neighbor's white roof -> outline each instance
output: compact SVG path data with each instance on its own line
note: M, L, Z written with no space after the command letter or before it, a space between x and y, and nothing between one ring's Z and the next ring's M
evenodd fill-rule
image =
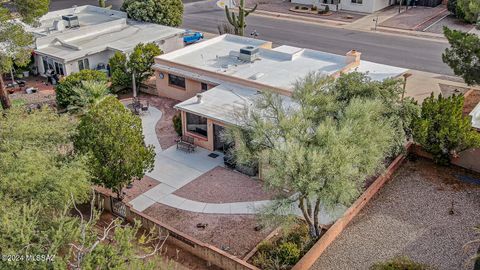
M259 49L259 59L251 63L244 62L238 59L239 50L246 46L260 46L267 41L229 35L223 35L200 43L192 45L157 57L169 61L239 78L249 80L279 88L290 89L297 80L311 72L317 72L328 75L341 70L345 65L346 57L319 51L288 46L280 46L273 49ZM358 70L364 72L369 72L369 76L375 80L380 80L401 75L406 69L374 63L362 60Z
M471 111L469 115L472 116L472 126L475 128L480 129L480 103L478 103L475 108Z
M126 14L122 12L109 10L90 6L84 6L76 9L81 10L76 14L80 22L80 27L75 29L66 29L62 31L53 31L42 37L38 37L36 43L36 53L49 55L67 61L76 59L106 50L110 50L126 52L130 50L140 42L144 43L160 41L185 32L181 29L156 24L139 22L126 19ZM60 20L62 15L71 14L72 9L55 11L53 15L48 13L45 20L41 20L42 26L39 30L46 29L43 27L53 24L53 20Z
M228 124L232 124L236 125L241 123L239 116L243 113L246 108L250 108L257 100L261 95L261 93L255 89L246 87L240 85L229 83L224 83L213 88L205 92L200 93L201 97L201 102L198 102L198 97L193 97L176 105L175 108L179 109L222 122ZM283 104L286 109L295 109L297 106L290 97L282 96Z

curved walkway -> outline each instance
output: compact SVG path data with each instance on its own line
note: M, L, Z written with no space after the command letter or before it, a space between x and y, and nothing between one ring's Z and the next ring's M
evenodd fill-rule
M253 214L271 202L270 200L224 203L208 203L191 200L172 194L177 190L203 174L218 166L223 166L223 153L216 152L219 156L216 158L212 158L207 155L212 152L205 149L198 147L194 153L186 153L183 151L178 151L175 146L162 150L157 137L155 129L156 123L162 118L162 112L154 107L150 107L149 112L141 116L146 145L154 145L156 154L154 170L146 175L160 182L161 183L130 201L134 209L139 211L143 211L155 203L160 203L172 207L183 210L200 213L217 214ZM320 223L325 224L330 222L332 218L321 211ZM297 207L292 207L297 214L301 215Z
M162 118L162 112L158 109L154 107L150 107L149 112L141 116L144 136L146 145L154 145L156 156L154 170L146 175L160 182L160 184L142 194L130 201L134 209L142 211L157 202L172 207L183 210L202 213L221 214L253 214L257 210L270 202L269 200L261 201L242 202L228 203L208 203L190 200L173 194L173 192L192 181L204 173L218 166L223 166L223 156L220 152L218 157L214 159L207 156L212 152L199 148L194 153L186 153L178 150L173 146L165 150L161 148L155 129L156 123Z

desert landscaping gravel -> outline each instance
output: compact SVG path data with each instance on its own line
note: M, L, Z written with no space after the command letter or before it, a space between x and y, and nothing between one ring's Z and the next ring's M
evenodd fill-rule
M409 161L401 167L392 180L385 185L376 197L359 214L352 222L327 249L323 255L316 262L312 269L330 270L337 269L367 269L376 262L384 261L397 256L407 256L415 261L427 264L438 269L472 269L472 263L469 258L475 253L477 246L465 249L464 244L477 237L473 228L480 224L480 186L460 182L456 176L461 175L468 175L480 179L480 175L471 175L461 169L436 166L429 161L420 159L416 161Z
M241 215L219 214L208 214L198 213L176 209L156 202L155 204L146 209L143 213L171 226L182 232L187 234L199 240L214 246L240 258L244 256L269 234L274 229L266 227L256 232L255 228L259 223L256 215ZM205 228L197 228L197 223L208 224Z
M270 200L275 197L275 193L266 191L262 181L247 176L247 175L221 167L217 167L202 175L186 185L174 192L175 195L192 200L210 203L220 203L243 202L265 200Z

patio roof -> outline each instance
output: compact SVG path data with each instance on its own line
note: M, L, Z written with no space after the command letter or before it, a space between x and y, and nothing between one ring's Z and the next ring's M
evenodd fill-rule
M475 108L471 111L469 115L472 116L472 126L475 128L480 129L480 103L478 103Z
M224 83L200 94L201 95L200 102L198 97L193 97L176 105L175 108L192 113L221 122L227 124L237 125L240 124L239 113L240 115L245 108L251 107L261 95L261 92L254 89L235 84ZM286 96L281 96L284 102L284 106L291 108L295 107L295 104L292 99Z

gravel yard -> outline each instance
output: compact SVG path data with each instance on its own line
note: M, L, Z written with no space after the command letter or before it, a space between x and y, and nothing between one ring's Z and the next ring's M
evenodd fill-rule
M470 31L474 26L473 24L469 24L462 21L458 19L454 16L453 15L449 15L440 21L432 25L426 30L427 32L443 34L443 27L446 26L450 28L451 29L453 29L466 32Z
M312 269L328 270L333 269L367 269L375 262L384 261L397 256L407 256L416 261L428 264L439 269L471 269L472 264L469 259L474 253L477 247L473 247L467 250L463 248L464 244L476 237L473 227L480 224L480 187L460 182L455 175L467 175L480 179L480 175L471 175L458 168L439 167L428 161L420 159L414 162L409 161L401 167L395 176L351 223L316 262ZM470 268L464 268L469 264Z
M234 215L208 214L196 213L172 208L155 202L155 204L143 211L143 213L167 224L193 237L205 242L236 256L242 258L271 232L274 228L264 228L258 232L254 229L258 224L256 215ZM205 223L209 225L204 229L195 227L199 223Z
M131 188L125 188L123 189L124 195L124 202L128 202L152 188L161 183L147 176L145 176L140 180L134 181ZM116 194L114 193L109 189L99 186L95 187L103 192L102 193L106 194L110 194L112 196L116 197Z
M269 200L275 198L275 193L265 191L262 181L249 177L241 173L221 167L216 167L174 192L175 195L192 200L210 203L221 203L242 202L264 200Z

